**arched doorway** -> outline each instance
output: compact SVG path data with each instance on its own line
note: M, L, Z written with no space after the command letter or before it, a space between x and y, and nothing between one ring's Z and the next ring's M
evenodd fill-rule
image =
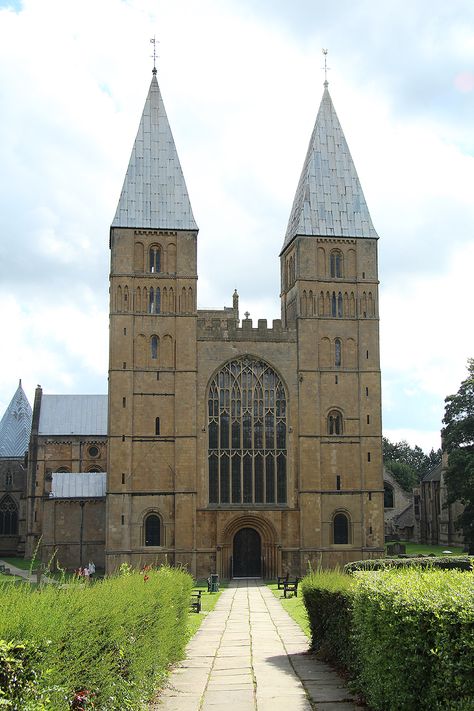
M262 573L262 550L260 534L254 528L242 528L234 535L233 546L233 577L261 577Z

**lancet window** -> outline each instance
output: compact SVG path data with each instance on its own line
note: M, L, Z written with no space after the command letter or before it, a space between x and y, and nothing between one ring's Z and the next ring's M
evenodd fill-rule
M149 294L148 313L153 314L159 314L161 311L161 296L160 289L151 287L149 290Z
M327 420L327 429L329 435L341 435L343 432L343 420L342 415L338 410L334 410L329 413Z
M157 273L161 272L161 249L159 246L155 245L150 248L149 253L149 271L152 273Z
M278 374L265 361L244 357L229 362L215 375L210 384L208 404L209 486L209 503L214 504L236 505L245 504L284 504L287 500L287 443L286 398L284 386Z
M161 524L160 517L156 514L152 513L147 516L145 520L144 531L144 540L145 546L161 546Z
M343 267L343 260L342 253L338 250L333 250L330 255L330 274L332 278L342 278L343 274L342 265Z
M16 535L18 532L18 508L11 496L7 495L0 501L0 535Z

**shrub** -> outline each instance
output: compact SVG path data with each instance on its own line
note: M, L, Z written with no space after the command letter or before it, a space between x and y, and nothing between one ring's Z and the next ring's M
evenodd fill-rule
M31 662L36 677L36 694L50 699L48 708L61 710L69 707L75 698L76 709L82 707L78 699L82 696L86 707L93 694L95 708L108 710L140 708L153 694L162 679L169 664L182 656L187 639L187 619L192 578L184 571L162 567L158 571L150 570L145 575L137 573L106 579L87 585L77 583L62 587L49 585L33 591L27 584L19 587L5 586L0 591L2 598L2 616L0 620L0 637L8 641L26 640L35 644L48 643L43 646L39 660ZM21 708L28 708L26 701Z
M474 557L465 556L435 557L430 556L424 557L415 556L415 557L368 559L366 560L356 561L346 564L343 569L345 573L353 573L357 571L379 570L383 570L391 568L405 568L409 567L426 568L436 568L448 570L460 570L469 571L474 569Z
M350 635L351 627L351 606L355 580L339 572L321 571L307 575L301 582L301 589L304 602L308 615L311 634L311 648L323 659L340 664L349 669L352 665L353 659L352 640Z
M474 662L474 575L458 571L410 569L390 570L378 573L358 574L353 599L353 636L358 668L357 681L370 706L377 710L390 711L403 711L437 709L466 709L474 707L474 679L472 673Z
M32 642L25 643L17 642L6 642L0 639L0 707L13 709L18 708L18 704L34 690L38 682L36 670L40 657L40 647Z

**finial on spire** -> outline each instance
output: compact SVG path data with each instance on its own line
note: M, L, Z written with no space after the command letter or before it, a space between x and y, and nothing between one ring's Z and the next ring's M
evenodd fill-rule
M156 38L154 35L154 37L150 39L150 43L154 44L153 45L153 56L152 54L153 60L153 69L152 71L153 75L157 75L156 62Z
M325 62L324 66L325 78L324 84L324 88L327 89L328 86L327 73L330 69L327 65L327 59L328 49L327 49L322 48L322 52L324 56L324 62Z

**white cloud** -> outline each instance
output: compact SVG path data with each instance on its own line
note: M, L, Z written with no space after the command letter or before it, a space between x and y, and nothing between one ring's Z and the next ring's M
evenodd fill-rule
M150 78L151 35L157 34L159 78L199 229L199 303L206 306L230 304L233 288L239 288L241 311L249 310L252 318L279 318L279 251L322 90L322 46L329 46L330 89L360 176L380 241L382 365L384 380L384 421L390 431L411 430L426 443L440 429L444 396L458 389L468 356L474 355L472 330L469 326L470 266L473 262L474 209L472 199L474 142L472 135L474 48L469 28L474 22L472 3L418 2L399 12L399 3L341 2L335 7L319 0L245 2L138 0L82 0L24 0L20 13L0 8L0 92L2 99L0 142L0 326L9 339L0 353L0 415L22 377L30 399L37 381L48 391L102 392L106 389L108 234Z

